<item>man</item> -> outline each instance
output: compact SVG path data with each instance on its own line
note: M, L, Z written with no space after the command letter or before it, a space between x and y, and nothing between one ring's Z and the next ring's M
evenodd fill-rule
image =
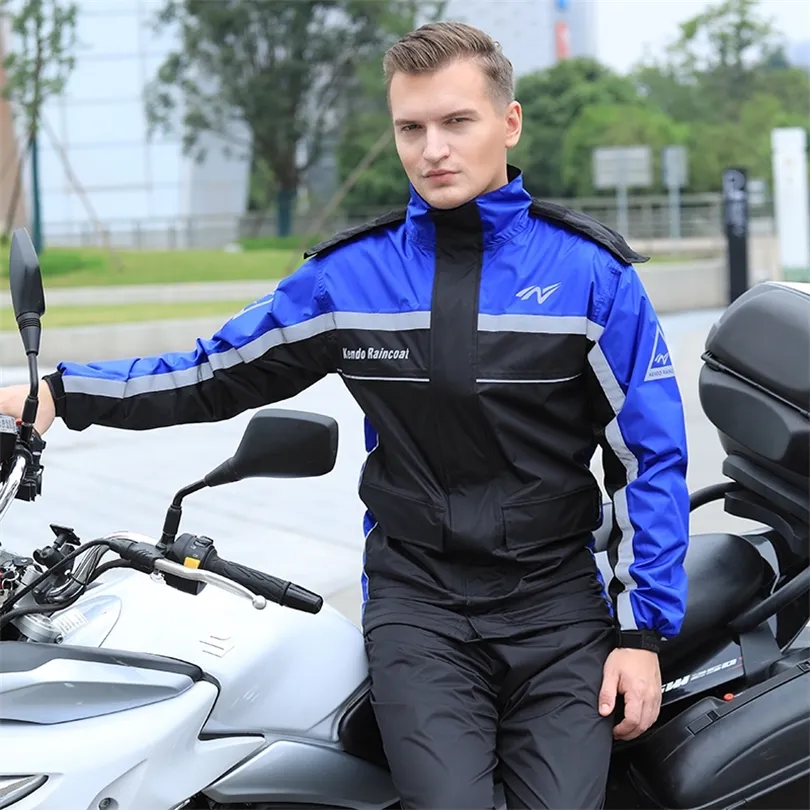
M397 149L412 188L409 207L317 246L296 273L188 354L81 365L63 362L44 385L40 427L46 429L56 414L77 431L95 423L136 430L220 419L292 396L331 372L339 373L365 413L368 453L359 492L367 507L363 615L375 708L392 774L405 808L492 808L496 766L510 807L597 808L603 803L612 738L633 739L655 722L660 704L659 642L678 633L683 617L686 585L683 563L688 538L687 456L682 404L658 320L630 261L639 259L618 236L585 217L534 203L505 157L521 136L522 112L513 95L512 67L489 36L467 25L444 23L424 26L395 44L384 61ZM603 445L606 485L615 506L610 558L615 575L605 590L590 547L601 516L599 488L588 467L598 442ZM20 414L25 387L2 392L0 411ZM626 706L614 725L613 715L619 693Z

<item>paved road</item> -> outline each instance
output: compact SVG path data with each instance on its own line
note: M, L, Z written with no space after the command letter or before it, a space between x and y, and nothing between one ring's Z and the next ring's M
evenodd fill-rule
M364 457L361 412L337 377L330 377L277 407L311 410L332 415L340 424L339 458L334 472L320 479L296 481L250 481L196 494L187 499L182 528L214 537L221 555L298 582L322 593L354 620L358 618L362 543L361 521L363 508L357 496L358 473ZM43 497L33 504L14 503L0 528L0 540L6 546L25 553L50 540L49 521L73 526L85 540L114 530L127 529L157 536L173 492L198 478L232 454L250 415L243 415L225 423L176 427L139 434L94 427L80 433L68 431L59 421L49 432ZM720 312L705 311L662 317L685 399L691 459L688 482L693 489L721 480L722 451L714 429L700 412L697 382L705 335ZM700 510L693 516L693 531L712 531L752 525L724 515L715 504ZM22 368L0 370L0 385L25 380Z

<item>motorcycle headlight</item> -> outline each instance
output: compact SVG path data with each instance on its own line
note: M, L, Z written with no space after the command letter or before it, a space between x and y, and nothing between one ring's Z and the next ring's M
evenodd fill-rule
M42 786L46 782L48 777L44 775L34 775L30 776L0 776L0 810L11 807L15 803L28 796Z

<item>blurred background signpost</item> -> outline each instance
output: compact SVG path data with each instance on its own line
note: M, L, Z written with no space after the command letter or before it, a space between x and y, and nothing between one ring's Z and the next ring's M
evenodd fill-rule
M774 201L776 228L779 238L779 261L782 273L787 280L810 282L810 197L808 185L807 134L803 127L775 128L771 134L774 187Z
M728 289L729 305L748 289L748 216L747 173L745 169L737 167L730 167L723 172L723 188L724 216L727 244Z
M593 180L595 189L615 189L617 198L617 229L626 239L628 235L628 206L627 193L629 188L649 188L652 184L652 163L651 148L646 145L638 146L618 147L614 146L596 148L593 152Z
M677 145L671 145L663 148L662 161L663 184L668 189L669 201L670 237L674 240L680 239L681 233L680 211L681 207L680 198L680 189L688 185L687 152L686 147Z

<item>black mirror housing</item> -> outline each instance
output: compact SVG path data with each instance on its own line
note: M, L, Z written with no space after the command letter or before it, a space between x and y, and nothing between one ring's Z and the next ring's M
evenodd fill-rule
M205 485L212 487L249 478L308 478L321 476L331 472L337 459L338 439L338 424L333 418L319 414L283 409L267 409L259 410L250 420L235 454L227 461L210 472L204 479Z
M40 320L45 311L45 301L39 260L27 231L21 227L12 233L9 258L9 281L13 307L23 342L26 354L38 354L40 346L41 326Z

